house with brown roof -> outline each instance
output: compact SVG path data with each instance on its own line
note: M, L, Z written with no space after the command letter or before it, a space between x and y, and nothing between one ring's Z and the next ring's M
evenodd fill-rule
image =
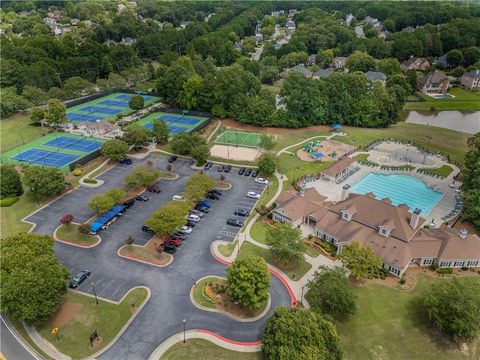
M450 86L450 78L443 71L435 70L424 77L421 84L421 91L426 94L433 95L440 95L445 94L448 90Z
M468 72L464 73L461 79L461 85L466 88L471 90L474 89L480 89L480 70L473 70Z
M401 69L405 71L412 70L425 71L431 66L428 60L424 58L419 58L411 56L408 60L403 61L401 64Z
M356 161L351 158L347 157L344 158L339 160L335 162L326 169L322 171L321 170L320 176L322 179L324 178L329 181L333 182L344 174L350 169L355 162Z
M411 264L427 266L437 263L441 267L480 267L480 238L476 235L468 234L465 230L459 231L443 226L437 229L422 228L426 220L421 216L421 210L415 209L412 213L406 203L395 207L388 198L379 200L371 193L364 195L352 194L335 204L329 202L313 188L309 188L303 193L298 194L292 191L284 192L276 201L276 207L272 212L272 219L277 222L288 223L295 227L306 226L312 235L317 236L337 247L337 253L341 253L346 245L356 241L362 246L371 247L375 254L383 260L383 268L400 277Z

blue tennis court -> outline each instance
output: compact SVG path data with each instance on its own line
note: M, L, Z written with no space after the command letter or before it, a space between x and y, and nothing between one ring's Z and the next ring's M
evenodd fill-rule
M87 115L75 113L67 113L66 116L69 120L75 121L79 121L96 122L96 120L100 120L104 119L104 116L97 115L93 116L91 115Z
M119 109L103 107L91 106L87 106L79 109L80 111L89 112L93 112L103 114L116 114L121 112L124 110Z
M113 100L106 100L99 102L98 105L113 106L125 108L129 108L129 106L128 102L119 101Z
M122 94L115 97L116 99L125 100L129 100L133 95L126 94ZM150 96L143 96L144 100L144 102L148 102L152 100L154 98Z
M170 130L171 134L175 135L183 131L183 132L187 132L189 129L185 127L181 127L173 125L167 124ZM146 129L151 131L153 127L153 124L151 123L147 123L143 125Z
M34 163L38 164L51 166L56 167L61 167L65 165L70 163L79 158L79 156L74 155L48 151L34 148L23 152L11 158L11 159L16 160L22 162Z
M157 119L162 119L166 121L168 123L173 123L182 124L190 126L195 125L201 121L203 120L201 119L195 118L182 115L166 115L166 114L161 116Z
M94 151L101 147L102 143L98 141L91 140L64 136L60 136L43 144L44 146L50 146L60 148L66 148L70 149L84 152L89 153Z

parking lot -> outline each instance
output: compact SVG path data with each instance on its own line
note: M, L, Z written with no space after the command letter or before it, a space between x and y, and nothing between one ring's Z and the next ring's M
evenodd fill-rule
M191 167L191 162L180 159L173 163L172 170L181 176L175 181L162 180L158 182L162 192L158 194L148 193L149 202L136 202L129 210L107 229L99 232L102 242L94 248L84 249L57 242L55 248L57 256L73 273L85 269L92 271L92 276L77 289L93 295L92 281L98 296L117 301L132 287L143 285L150 288L152 295L148 303L115 345L100 357L106 359L146 359L160 342L181 330L183 318L187 320L187 329L200 328L214 331L228 338L240 341L253 341L259 339L265 318L249 323L239 323L221 314L202 311L193 306L189 297L191 287L200 278L206 275L225 276L225 266L214 259L210 252L210 243L215 240L232 241L240 229L226 224L228 218L246 219L233 214L236 208L244 208L251 212L257 200L246 198L247 191L262 192L265 186L254 182L254 178L236 174L238 169L233 168L230 173L221 173L226 177L225 182L232 183L232 188L223 192L221 200L210 200L211 206L209 213L204 216L176 252L173 263L163 269L116 256L117 252L129 235L133 235L137 245L145 244L152 235L142 231L141 227L152 212L171 199L173 195L181 193L190 175L194 173ZM67 212L72 213L78 222L95 215L86 207L90 198L111 188L121 186L124 178L135 166L150 160L161 169L166 169L167 158L153 156L130 165L119 165L98 177L106 182L97 189L80 188L64 196L28 219L33 222L38 221L37 232L51 234L58 225L61 215ZM278 279L272 276L272 306L269 313L278 305L290 305L290 296ZM214 179L218 179L220 175L214 167L209 172Z

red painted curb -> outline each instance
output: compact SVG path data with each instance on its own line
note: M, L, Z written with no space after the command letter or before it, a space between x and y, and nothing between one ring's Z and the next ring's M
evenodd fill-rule
M202 329L198 329L197 332L204 333L214 336L221 340L226 342L229 343L242 346L258 346L263 344L259 341L251 342L244 342L232 340L224 337L214 332L208 330Z

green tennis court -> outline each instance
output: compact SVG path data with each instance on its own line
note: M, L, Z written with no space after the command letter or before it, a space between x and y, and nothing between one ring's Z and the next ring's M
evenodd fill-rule
M261 138L261 133L248 132L231 130L227 130L220 134L214 142L217 144L250 147L257 148Z

